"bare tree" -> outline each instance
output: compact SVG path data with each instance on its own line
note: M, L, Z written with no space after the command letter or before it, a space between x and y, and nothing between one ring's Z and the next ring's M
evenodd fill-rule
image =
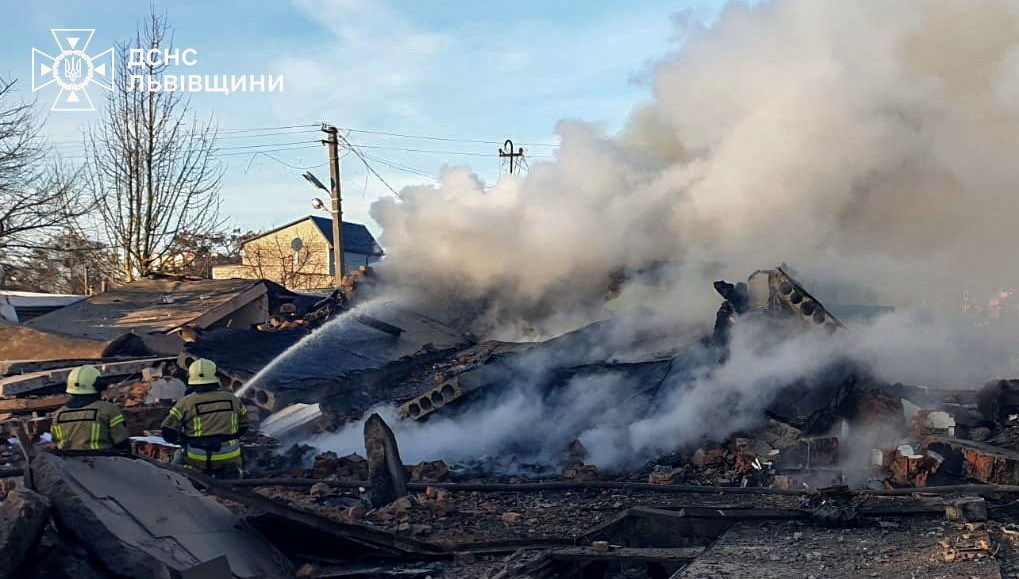
M128 281L157 271L167 262L176 240L184 232L194 235L213 234L221 228L219 187L223 169L213 159L217 128L212 120L201 120L192 112L189 98L183 92L138 90L129 80L132 75L160 77L167 67L165 63L146 62L143 66L128 66L130 49L141 49L146 55L150 49L172 50L172 34L165 18L151 13L140 27L133 41L118 46L117 84L109 97L104 119L86 133L87 161L85 171L86 183L97 208L95 234L118 255L117 271L107 272L111 277Z
M160 268L162 272L181 276L206 278L211 277L212 267L220 265L241 264L241 249L244 241L254 236L252 232L242 233L240 229L234 229L230 231L217 232L209 234L194 234L189 231L185 231L178 235L166 257L166 261Z
M62 293L91 294L100 290L103 277L97 264L109 255L95 242L83 238L73 231L63 231L46 240L45 247L37 247L28 252L25 257L12 266L7 285L9 289Z
M23 258L28 252L47 245L46 237L56 230L65 227L70 220L84 213L85 209L74 183L74 175L63 171L59 165L53 164L47 159L50 149L42 136L42 124L34 114L32 103L18 100L15 94L16 81L0 80L0 262L11 263Z
M331 283L331 277L328 271L331 256L328 245L324 242L309 241L296 250L280 236L272 235L265 238L254 240L244 246L243 253L243 263L238 267L245 277L267 279L278 283L290 289L309 289L329 287Z

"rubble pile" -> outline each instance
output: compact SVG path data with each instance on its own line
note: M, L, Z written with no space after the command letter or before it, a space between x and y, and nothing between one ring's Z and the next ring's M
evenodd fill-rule
M390 301L359 302L378 281L369 267L359 270L328 298L308 298L262 283L208 285L150 280L121 291L121 309L111 316L109 300L91 298L74 305L76 322L64 327L76 340L72 358L11 359L0 363L0 424L8 434L0 447L2 577L337 577L562 578L862 576L1019 577L1019 526L1013 500L1019 492L1019 381L999 379L978 390L948 390L884 383L856 364L839 361L810 376L791 379L762 404L757 421L737 431L678 444L662 441L662 452L642 465L623 468L597 463L599 442L585 437L526 441L497 454L404 464L399 431L371 410L388 405L391 419L411 424L469 416L526 374L530 394L554 406L569 386L610 374L621 378L615 397L650 410L678 379L725 361L734 327L751 319L775 325L775 332L843 332L847 327L782 267L754 272L746 282L714 284L722 298L713 333L690 348L660 331L634 331L631 350L607 356L598 346L614 331L610 319L537 344L482 341L462 330ZM219 481L172 464L180 448L161 439L158 425L184 391L185 367L199 357L215 358L222 368L221 385L238 393L260 421L259 431L242 436L245 479ZM50 453L49 415L68 401L61 386L71 368L85 362L99 365L105 379L103 397L123 408L133 454L78 457ZM314 448L320 433L359 426L364 419L364 446L337 451ZM55 310L18 339L48 340L63 310ZM165 311L158 322L113 329L94 320L147 320L153 310ZM303 348L303 339L326 324L312 348ZM523 372L536 358L548 361L540 372Z

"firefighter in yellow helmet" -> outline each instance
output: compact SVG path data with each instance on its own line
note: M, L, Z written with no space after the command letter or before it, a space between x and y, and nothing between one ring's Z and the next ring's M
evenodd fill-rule
M163 438L169 442L182 445L185 464L220 478L239 478L242 472L241 450L238 438L247 429L247 409L236 396L220 387L216 366L210 359L198 359L190 365L188 372L188 382L185 396L176 403L162 424Z
M67 380L66 393L70 395L71 400L54 414L51 429L58 450L75 451L91 451L130 450L129 435L120 409L115 404L101 400L95 384L102 374L92 365L83 365L71 371Z

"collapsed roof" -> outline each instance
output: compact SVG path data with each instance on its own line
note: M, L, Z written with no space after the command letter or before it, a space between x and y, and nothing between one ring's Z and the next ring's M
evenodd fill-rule
M172 278L139 279L34 319L26 323L27 327L98 340L112 340L127 332L143 334L167 334L186 326L206 328L216 324L231 326L249 326L264 319L268 305L265 297L268 292L267 282L259 280L183 280Z

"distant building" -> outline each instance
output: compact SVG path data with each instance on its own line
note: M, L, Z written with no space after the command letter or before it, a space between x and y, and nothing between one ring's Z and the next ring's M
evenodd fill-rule
M4 290L0 290L0 320L15 323L21 323L85 299L84 295L60 294L53 294Z
M308 289L329 287L333 285L334 272L332 253L333 241L331 220L325 217L307 216L251 238L243 243L241 264L213 266L212 279L247 278L260 278L270 280L292 289ZM341 231L345 273L364 265L375 263L383 257L383 251L367 228L362 224L343 222Z

